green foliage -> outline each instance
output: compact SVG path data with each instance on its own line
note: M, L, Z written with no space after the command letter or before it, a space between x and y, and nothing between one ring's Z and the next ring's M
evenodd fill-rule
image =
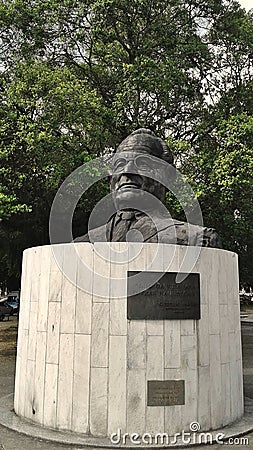
M205 125L196 142L196 151L191 153L183 160L182 169L197 195L200 203L205 223L216 228L221 236L224 248L237 252L240 258L241 282L252 285L253 229L253 210L252 206L253 190L253 116L245 113L230 115L228 119L221 120L221 112L217 106L216 118L212 116L213 124L208 133Z
M177 164L195 189L202 206L205 222L216 226L228 248L236 249L248 259L243 226L250 218L251 177L245 169L250 167L253 93L252 86L252 53L253 27L252 14L246 14L234 0L102 0L90 1L50 0L3 0L0 5L0 97L1 101L0 122L0 212L1 216L0 233L5 244L1 256L4 263L4 280L17 275L22 248L48 242L47 230L50 207L55 194L62 181L77 167L109 149L113 150L128 133L140 126L148 127L166 139L175 153ZM81 200L76 212L75 232L80 235L94 205L109 190L106 181L93 187ZM168 205L173 212L182 217L182 207L168 196ZM249 269L245 262L242 273ZM249 228L247 236L252 236Z

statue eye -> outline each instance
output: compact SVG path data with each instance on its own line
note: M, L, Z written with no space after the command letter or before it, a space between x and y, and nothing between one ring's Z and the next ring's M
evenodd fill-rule
M144 156L140 156L135 159L135 164L137 168L144 170L150 170L148 169L152 168L152 159L148 157Z
M113 169L113 170L117 171L123 169L125 166L127 162L125 158L119 158L114 162Z

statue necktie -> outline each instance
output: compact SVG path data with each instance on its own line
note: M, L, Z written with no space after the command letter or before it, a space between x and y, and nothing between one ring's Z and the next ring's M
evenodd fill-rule
M124 211L117 213L115 217L112 232L112 236L111 240L114 241L121 242L125 242L126 240L126 235L129 230L131 225L135 220L135 213L130 211Z

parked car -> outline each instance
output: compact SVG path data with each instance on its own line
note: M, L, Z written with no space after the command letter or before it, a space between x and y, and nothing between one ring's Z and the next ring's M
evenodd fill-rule
M17 314L17 316L19 312L20 296L20 291L11 291L7 296L7 303L13 310L13 314Z
M240 302L241 306L248 306L253 304L253 297L251 293L242 292L241 291L239 295L240 299Z
M7 294L8 300L8 301L13 302L19 303L20 299L20 291L16 290L18 291L11 291Z
M4 298L0 300L0 321L3 321L6 316L12 316L14 311L12 307L8 305L7 298Z

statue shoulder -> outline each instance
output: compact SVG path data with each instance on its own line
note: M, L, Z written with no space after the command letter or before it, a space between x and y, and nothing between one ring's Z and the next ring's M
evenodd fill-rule
M197 246L217 248L222 248L222 245L220 237L217 232L214 228L202 227L201 226L188 223L183 223L182 227L188 229L188 231L189 245L193 245Z
M102 226L96 228L89 231L90 232L85 234L85 235L75 238L74 242L88 242L92 243L97 242L106 242L107 240L107 227L106 225L102 225Z

